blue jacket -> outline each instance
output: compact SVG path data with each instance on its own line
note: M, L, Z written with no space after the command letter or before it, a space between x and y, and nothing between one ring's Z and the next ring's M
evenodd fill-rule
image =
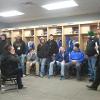
M79 50L80 51L75 51L73 50L69 56L69 60L71 63L72 60L76 60L77 62L82 63L82 62L84 59L84 53L83 52Z
M34 50L35 48L34 42L32 45L31 44L29 48L28 44L27 42L26 49L26 54L28 54L29 50L33 48Z
M64 53L64 57L63 57L61 52L59 52L56 56L56 61L62 62L64 60L66 62L70 61L69 60L69 54L66 52Z

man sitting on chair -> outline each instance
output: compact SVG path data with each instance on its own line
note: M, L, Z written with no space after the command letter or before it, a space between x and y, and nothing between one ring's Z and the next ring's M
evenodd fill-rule
M36 58L37 58L37 56L35 50L33 48L30 48L28 54L27 54L27 62L26 62L26 75L28 75L34 73L35 74L36 71ZM32 68L35 69L32 73L31 73ZM34 68L33 67L34 67Z
M81 69L81 65L84 59L84 53L80 50L79 45L79 43L75 43L73 50L69 55L69 64L68 62L65 66L66 76L66 78L69 78L69 71L70 67L75 67L77 71L77 74L76 72L77 76L77 80L80 80L81 79L80 74Z
M53 68L56 61L57 66L61 66L61 73L60 71L61 75L61 80L65 79L64 78L64 75L65 63L67 63L69 59L69 56L67 52L66 52L64 47L60 47L59 50L59 52L56 56L55 54L55 59L50 63L49 74L49 79L53 74Z
M18 89L22 89L23 88L22 79L21 81L22 74L22 70L18 68L18 62L19 62L15 53L15 52L14 48L10 45L6 45L5 48L5 52L2 56L1 63L1 72L2 76L6 77L4 78L16 76L18 87Z

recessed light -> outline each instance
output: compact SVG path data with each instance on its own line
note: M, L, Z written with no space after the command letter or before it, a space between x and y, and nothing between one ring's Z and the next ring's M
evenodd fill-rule
M17 16L25 14L16 10L10 10L12 11L1 12L0 15L2 17L10 17Z
M31 6L34 4L32 1L25 1L27 2L22 2L22 5Z
M67 8L78 6L78 4L73 0L68 0L66 1L62 1L48 4L41 6L44 8L48 10L54 10L58 9Z

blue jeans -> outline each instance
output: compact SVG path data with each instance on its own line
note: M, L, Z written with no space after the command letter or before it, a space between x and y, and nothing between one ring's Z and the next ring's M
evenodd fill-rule
M64 76L64 68L65 70L64 66L65 68L65 63L57 61L56 62L58 67L60 64L61 68L61 72L60 70L61 76ZM53 66L55 62L56 61L52 61L50 64L49 71L49 76L52 76L53 74L53 67L55 66Z
M94 56L91 57L89 57L88 60L88 74L90 79L95 80L96 72L96 65L95 67L97 58Z
M25 73L25 59L26 55L22 54L23 55L18 56L19 62L18 67L21 68L23 73Z
M45 70L46 58L39 58L40 71L40 75L41 73L44 77L45 73Z

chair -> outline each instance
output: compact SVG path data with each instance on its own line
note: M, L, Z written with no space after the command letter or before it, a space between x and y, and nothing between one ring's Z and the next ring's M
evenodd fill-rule
M30 69L30 74L35 75L36 75L36 64L32 64L31 68Z
M3 91L4 93L4 91L17 89L18 90L17 77L17 75L7 76L3 75L1 71L0 83L0 87L1 91ZM13 87L14 86L16 87Z
M3 65L2 63L1 67L2 65L1 69L0 74L0 90L4 92L5 91L14 89L18 89L17 79L17 75L16 74L12 75L5 74L5 70L3 68L5 67L6 69L5 65L6 61L5 64L2 60ZM15 85L15 87L11 88L9 87L13 86ZM8 66L8 63L7 64Z
M88 70L88 66L87 59L83 59L85 60L81 63L81 72L80 73L81 77L83 77L87 75ZM69 70L69 74L72 76L75 76L76 74L76 68L73 66L71 66ZM65 72L66 74L66 69ZM66 78L66 75L65 76Z

